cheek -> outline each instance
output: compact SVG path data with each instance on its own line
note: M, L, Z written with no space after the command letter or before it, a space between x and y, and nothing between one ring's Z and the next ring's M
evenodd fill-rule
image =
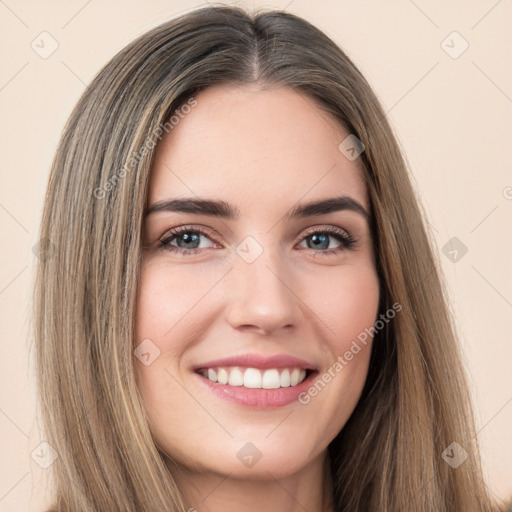
M201 272L188 270L177 265L173 266L160 261L150 262L142 266L137 296L134 348L145 346L144 353L149 352L151 361L148 365L136 360L136 381L153 433L162 446L166 443L171 443L174 452L177 448L173 443L180 442L183 436L182 414L195 413L196 405L183 385L185 371L180 364L186 351L196 344L209 324L199 321L205 316L204 305L208 302L204 300L205 294L215 285L220 271L213 272L205 266ZM196 425L204 425L204 419L197 418Z
M136 326L137 338L147 337L151 333L163 337L174 325L179 319L183 318L200 296L200 290L197 290L197 286L191 286L189 280L181 273L171 267L160 262L151 262L142 266L138 292L136 316Z
M182 268L178 265L170 265L163 261L150 261L142 266L137 299L136 316L136 334L135 345L147 338L152 339L166 353L172 350L172 355L177 356L193 337L196 327L200 324L194 320L201 316L201 309L205 303L204 296L211 290L222 275L222 269L214 269L206 265L201 269ZM176 336L177 331L180 335Z
M311 290L306 292L309 298L308 303L318 316L325 329L325 339L329 345L329 351L337 355L342 354L351 346L351 342L359 336L362 340L368 329L374 325L378 313L379 299L379 282L375 269L369 265L357 268L353 267L342 268L339 272L332 273L324 278L308 285ZM369 335L367 342L371 342Z
M314 303L311 307L322 321L317 324L323 326L323 350L325 354L325 365L313 384L299 400L314 417L325 418L323 434L333 438L343 427L351 415L359 399L366 380L371 352L373 328L378 314L379 298L379 282L374 266L341 267L339 272L332 273L323 281L322 294L309 292L309 297L314 298Z

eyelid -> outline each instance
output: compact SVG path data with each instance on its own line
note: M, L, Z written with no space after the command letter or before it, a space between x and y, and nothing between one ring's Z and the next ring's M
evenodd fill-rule
M350 239L351 235L346 229L332 226L316 225L308 228L302 231L300 236L302 237L301 240L306 236L316 233L324 233L343 234Z
M210 237L220 237L220 235L215 229L211 228L207 228L203 226L191 225L186 225L182 226L179 226L175 228L168 230L167 234L176 236L178 234L185 232L197 232L203 235Z
M214 243L219 244L216 238L220 238L220 234L216 230L212 228L206 228L202 226L188 225L183 226L179 226L171 229L167 231L163 236L159 238L157 242L160 247L166 248L170 242L166 242L173 239L182 233L190 233L190 232L202 235L212 240ZM196 251L202 249L190 249L176 248L182 252L187 252Z

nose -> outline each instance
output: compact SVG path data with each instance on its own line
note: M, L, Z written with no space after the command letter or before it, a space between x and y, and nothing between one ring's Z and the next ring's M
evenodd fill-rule
M293 288L293 280L289 266L275 255L271 255L269 250L264 250L262 254L250 264L240 257L235 258L233 270L228 274L225 284L228 322L234 329L252 330L258 333L268 335L285 328L289 329L298 325L302 316L300 305L300 300Z

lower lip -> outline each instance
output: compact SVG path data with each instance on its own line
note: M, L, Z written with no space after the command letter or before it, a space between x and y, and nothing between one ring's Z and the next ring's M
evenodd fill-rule
M208 379L196 373L197 377L217 396L233 403L254 408L261 409L280 407L287 405L298 400L299 395L307 390L311 385L313 379L318 372L312 371L304 381L295 386L286 387L274 389L266 389L260 388L254 389L241 386L232 386L219 384Z

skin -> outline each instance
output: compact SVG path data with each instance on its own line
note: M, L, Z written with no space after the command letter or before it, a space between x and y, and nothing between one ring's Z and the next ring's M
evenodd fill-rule
M309 511L332 511L332 480L326 468L328 444L346 424L360 397L367 374L372 339L307 405L296 401L282 407L258 409L237 405L215 396L192 371L193 365L227 356L249 353L291 355L313 362L322 376L365 328L373 326L378 314L379 288L369 224L362 214L348 210L296 219L285 219L285 214L299 203L345 195L354 199L370 212L359 160L349 161L337 147L349 133L311 98L288 87L271 88L253 85L241 87L214 86L196 96L197 104L158 144L150 180L148 205L171 198L198 197L226 201L241 210L237 221L200 214L163 211L148 214L144 223L144 244L136 319L136 345L148 338L161 352L149 365L137 364L137 382L156 442L162 452L182 466L176 478L189 504L199 511L252 510ZM200 235L200 245L185 245L182 233L169 242L184 254L180 256L157 244L179 225L216 231L211 236ZM352 248L346 248L330 233L319 248L310 242L316 228L337 227L349 233L357 242ZM247 236L252 236L264 251L249 265L235 250ZM243 465L236 454L249 440L263 454L253 467ZM188 247L199 247L199 253L187 254Z

